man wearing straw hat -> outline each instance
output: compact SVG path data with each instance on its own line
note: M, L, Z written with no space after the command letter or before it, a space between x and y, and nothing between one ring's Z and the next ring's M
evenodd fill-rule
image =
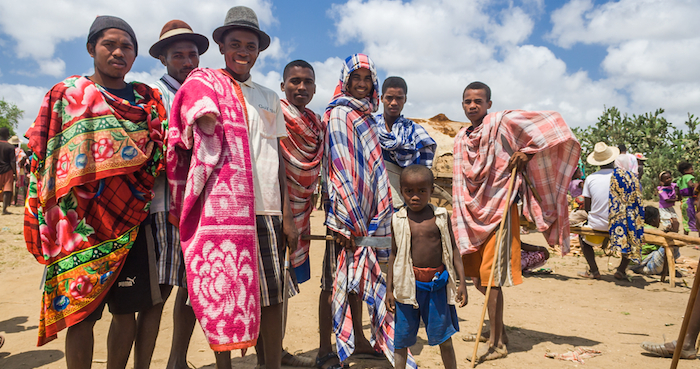
M483 82L472 82L465 89L462 96L462 106L472 125L462 129L455 139L454 154L453 210L452 223L456 239L463 257L465 274L473 279L478 290L486 295L484 309L488 308L490 331L489 338L480 335L485 309L476 335L464 339L489 342L481 346L476 342L474 351L467 359L478 361L493 360L507 356L507 339L503 323L504 303L502 287L522 283L520 261L519 217L517 213L516 196L523 200L523 215L534 222L550 245L559 244L564 254L569 250L569 227L566 194L568 185L579 160L580 146L561 116L555 112L506 111L488 114L491 103L491 89ZM530 180L529 187L525 186L524 178ZM527 177L521 174L527 168ZM535 191L543 196L540 200Z
M185 270L179 232L176 226L168 222L169 200L170 196L166 175L161 175L156 178L153 191L155 195L150 208L152 228L156 246L158 281L163 302L149 312L148 320L152 329L158 331L163 306L170 294L173 286L178 286L173 314L173 334L171 350L167 368L187 368L187 351L196 320L192 307L187 305L188 296ZM199 57L209 48L209 41L206 36L194 33L188 24L180 20L171 20L163 26L159 39L149 50L149 54L160 61L166 68L166 73L151 86L160 90L165 108L170 117L170 109L176 93L190 72L199 66Z
M637 174L615 167L615 162L620 152L619 147L609 146L602 142L597 142L594 147L594 151L588 155L587 160L589 164L599 166L600 170L587 177L583 187L584 208L588 213L588 227L598 231L609 232L611 246L620 246L622 255L621 261L614 275L615 279L622 280L626 278L625 271L630 261L630 255L636 258L641 241L641 227L643 223L643 212L641 208L641 195ZM595 258L594 246L604 246L607 236L579 236L583 254L589 266L589 270L577 274L581 277L592 279L602 279ZM629 224L635 224L629 230ZM621 232L613 231L619 228ZM632 218L632 222L627 221Z

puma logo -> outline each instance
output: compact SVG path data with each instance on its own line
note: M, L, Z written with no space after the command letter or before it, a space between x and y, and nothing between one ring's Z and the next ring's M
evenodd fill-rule
M134 284L135 286L135 281L136 277L131 278L127 277L126 276L126 281L121 281L118 283L118 287L132 287Z

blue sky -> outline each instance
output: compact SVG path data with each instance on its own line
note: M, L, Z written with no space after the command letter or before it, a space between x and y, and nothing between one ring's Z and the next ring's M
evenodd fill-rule
M108 4L86 0L53 1L47 0L24 0L20 2L0 1L0 97L16 104L26 112L17 132L24 132L35 117L43 95L54 84L71 74L91 74L92 60L84 49L87 30L96 15L117 15L128 21L136 31L141 52L127 78L152 83L165 69L146 52L156 40L163 24L172 19L186 20L196 31L210 37L213 29L222 24L227 9L234 5L248 5L257 11L262 28L274 39L271 47L260 55L252 78L278 92L282 67L293 59L305 59L313 64L317 72L317 94L309 107L321 113L337 83L342 59L353 53L366 52L376 63L381 79L389 75L402 75L410 85L406 116L426 118L442 113L455 120L465 120L460 104L460 93L466 84L476 79L488 83L494 92L494 109L558 110L572 127L593 124L606 106L615 106L625 113L639 114L661 108L666 109L665 117L680 126L689 113L696 113L700 94L700 68L696 67L700 45L700 2L688 0L546 1L542 0L413 0L278 1L258 0L190 2L186 1L123 0ZM223 60L214 44L201 59L200 66L221 67Z

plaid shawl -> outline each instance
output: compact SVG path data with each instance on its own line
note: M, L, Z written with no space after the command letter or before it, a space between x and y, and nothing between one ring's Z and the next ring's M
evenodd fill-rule
M523 214L534 221L539 231L543 232L550 245L559 244L564 254L569 252L569 232L568 209L566 197L567 187L576 168L580 154L580 145L561 116L555 112L532 112L515 110L488 114L477 128L468 136L466 127L456 136L454 149L453 208L452 224L462 255L477 251L493 231L497 228L505 209L515 200L518 191L514 191L510 199L505 199L510 173L507 167L510 156L502 146L502 136L506 139L513 150L535 155L527 166L527 173L542 200L539 204L530 189L522 185L522 175L517 175L515 188L519 188L523 203Z
M85 77L73 76L54 86L46 95L36 119L26 134L33 152L28 199L26 203L24 232L27 248L40 263L47 265L39 329L39 346L55 339L58 331L81 321L99 305L114 281L137 235L139 226L148 216L155 175L163 168L162 155L165 112L158 91L140 83L131 82L136 98L136 105L111 94Z
M370 344L377 350L384 353L389 361L394 365L394 316L387 312L385 303L386 293L386 283L382 275L378 261L370 248L366 247L359 247L353 256L351 251L341 252L338 259L338 267L333 287L332 309L333 313L333 326L336 337L336 345L340 362L345 361L355 350L353 325L351 311L347 297L348 293L356 293L367 303L371 326L371 333ZM417 368L416 362L410 352L407 362L407 368Z
M378 114L376 120L379 140L383 150L387 153L393 161L403 168L413 164L419 164L431 168L437 145L436 143L422 126L406 118L402 115L395 121L390 132L386 129L386 125L382 114Z
M258 337L260 318L260 296L253 182L253 178L247 129L247 115L243 95L239 85L226 71L201 68L193 70L176 95L171 111L178 113L172 115L167 156L167 172L171 194L169 220L179 227L187 275L187 286L193 309L213 351L227 351L255 346ZM216 125L201 126L196 120L207 114L216 116Z
M641 253L642 237L644 233L644 208L642 204L642 195L639 180L635 174L626 170L619 168L615 168L611 177L609 200L610 205L609 218L609 226L610 242L612 246L620 247L621 252L637 263L641 261Z
M393 211L387 175L372 113L376 111L378 102L376 71L371 60L365 54L356 54L346 59L335 95L325 110L323 121L327 128L324 146L324 156L323 161L328 178L327 188L330 204L325 223L331 230L350 236L386 236L390 234L390 222ZM370 97L359 100L346 93L346 87L352 72L365 67L371 71L374 87Z
M325 127L314 112L307 108L303 113L285 99L280 100L286 123L287 137L280 141L281 153L285 163L290 204L296 226L299 231L299 239L298 248L291 258L292 266L297 267L307 261L310 241L301 239L302 235L310 234L310 216L314 205L309 201L317 186L323 153L323 140L325 133Z

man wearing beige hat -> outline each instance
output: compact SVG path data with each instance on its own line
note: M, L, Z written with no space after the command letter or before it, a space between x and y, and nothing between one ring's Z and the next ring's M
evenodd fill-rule
M25 174L24 167L27 160L27 156L23 149L20 146L20 141L16 135L12 136L8 142L15 147L16 169L16 179L14 189L13 205L17 206L21 204L18 204L18 196L20 191L24 192L21 199L26 200L26 193Z
M587 177L583 187L584 208L588 213L588 227L598 231L608 232L618 217L614 212L625 218L633 216L639 216L639 209L633 209L634 204L622 204L630 207L630 211L623 209L619 205L615 204L616 192L624 191L629 193L627 197L632 199L636 197L640 201L639 184L636 176L626 170L615 168L615 160L620 153L619 147L609 146L602 142L597 142L594 147L594 151L587 157L587 162L592 165L599 166L600 170ZM589 266L589 271L577 273L580 277L592 279L602 279L595 258L594 246L604 246L608 243L608 238L603 236L580 236L579 238L583 254ZM626 252L626 248L631 245L633 250L636 242L634 235L624 230L625 237L630 239L623 244L618 244L617 240L613 239L609 241L611 245L620 247L622 252L621 262L614 275L615 279L622 280L626 278L625 271L630 261L629 257L630 251ZM628 186L620 186L618 180L623 175Z
M158 281L163 302L150 312L148 318L154 331L158 331L164 303L170 295L173 286L178 286L173 313L173 335L170 356L167 366L168 369L187 367L187 351L196 320L192 307L187 305L188 296L185 270L179 232L176 226L168 222L169 197L170 197L166 175L157 176L153 190L155 195L150 208L152 229L156 246ZM160 60L166 68L167 72L151 86L161 91L163 102L169 117L172 103L176 93L190 72L199 66L199 56L208 50L209 44L207 37L193 32L191 28L186 22L179 20L171 20L163 26L159 39L148 51L151 56Z

